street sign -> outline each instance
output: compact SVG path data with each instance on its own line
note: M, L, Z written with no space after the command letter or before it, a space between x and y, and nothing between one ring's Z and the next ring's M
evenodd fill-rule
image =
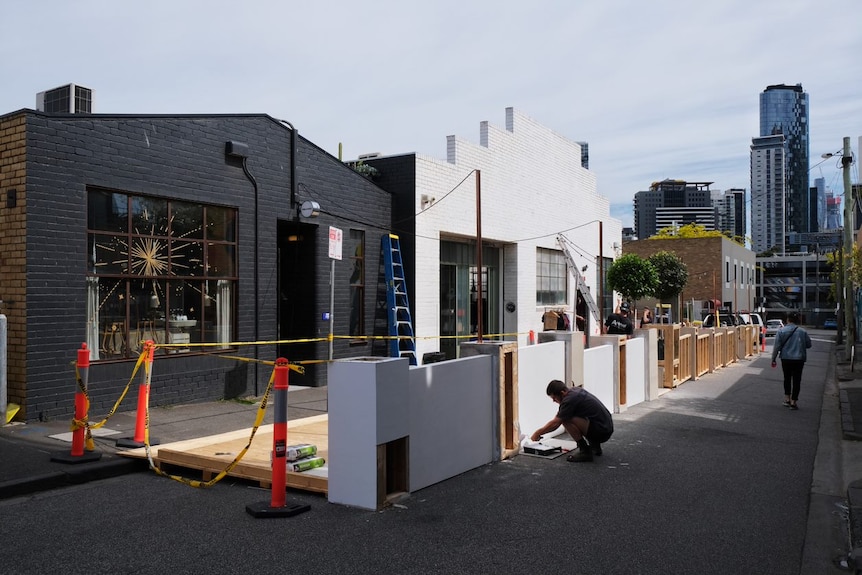
M329 228L329 258L336 260L342 260L342 230L331 226Z

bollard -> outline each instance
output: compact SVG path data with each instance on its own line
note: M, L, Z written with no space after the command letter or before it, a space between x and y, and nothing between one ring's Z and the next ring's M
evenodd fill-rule
M765 352L766 351L766 347L765 343L766 343L765 331L765 327L761 329L761 335L760 333L761 339L761 352Z
M72 448L70 453L56 453L51 456L52 461L67 463L77 463L95 461L101 458L101 453L90 451L84 452L86 428L79 424L86 422L89 403L86 393L89 373L89 351L85 342L77 352L77 371L78 377L75 398L75 413L74 417L75 423L72 433Z
M138 394L136 421L134 437L130 438L128 437L119 439L115 442L117 447L131 448L137 448L142 447L147 443L150 445L159 445L159 440L148 436L148 430L147 419L152 367L154 359L154 353L155 347L152 339L145 342L145 355L144 370L139 387Z
M306 504L286 505L287 431L287 410L288 378L289 366L287 360L283 358L277 358L275 366L274 395L274 407L273 444L271 458L271 471L272 475L271 500L247 505L246 509L248 513L257 518L288 517L310 510L310 506Z

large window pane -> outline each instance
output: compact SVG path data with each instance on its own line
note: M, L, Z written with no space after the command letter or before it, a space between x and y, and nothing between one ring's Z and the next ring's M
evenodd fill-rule
M201 205L174 201L171 205L170 236L174 237L190 239L203 239L203 208Z
M365 334L365 316L364 312L365 298L365 234L364 230L350 229L348 236L348 246L352 268L349 280L350 300L349 336L360 336Z
M235 246L227 244L215 244L209 243L207 249L207 258L208 266L207 271L208 275L222 277L231 276L235 276Z
M542 248L537 248L536 265L537 272L536 283L537 287L536 302L538 306L566 305L568 272L563 254L559 251Z
M89 234L88 251L90 264L89 268L92 273L102 275L125 274L129 268L128 257L128 247L125 240L125 236Z
M128 232L128 197L124 194L101 191L89 191L88 196L88 228L94 230L100 230L112 232Z
M204 264L203 244L200 242L189 242L176 240L171 242L170 258L171 264L171 275L182 276L190 276L201 277L205 275Z
M234 210L223 208L208 206L206 209L206 220L207 224L206 235L207 239L215 241L223 241L236 242L235 220L236 216Z
M164 199L136 196L132 198L132 229L133 233L140 234L166 236L168 233L168 202Z
M87 340L93 348L91 360L120 359L134 357L143 350L143 341L152 340L159 345L156 354L190 352L194 344L209 341L229 343L233 335L235 318L236 253L235 232L236 210L98 190L88 190L88 217ZM229 240L204 244L208 231L202 226L208 209L215 234Z

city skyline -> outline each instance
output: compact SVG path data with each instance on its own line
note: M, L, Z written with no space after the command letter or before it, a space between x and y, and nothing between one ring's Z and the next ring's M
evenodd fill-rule
M862 102L854 81L862 72L862 38L843 31L849 22L862 21L862 4L855 0L835 0L826 11L807 0L767 0L754 4L737 0L703 5L667 0L657 6L612 0L597 5L553 1L538 6L508 5L483 0L468 4L447 0L420 7L384 0L357 5L340 2L294 6L265 0L251 1L240 10L225 1L169 3L159 0L140 7L89 0L40 11L38 4L14 0L0 8L3 20L16 22L0 40L8 56L0 65L5 88L0 95L0 115L35 106L35 94L70 82L94 89L94 113L124 114L264 113L293 122L301 135L333 155L349 160L363 153L416 153L445 159L447 135L477 142L481 121L503 127L505 108L513 107L570 140L588 142L599 193L611 200L613 214L626 226L633 226L633 196L658 180L713 181L712 189L750 188L749 151L752 138L758 135L758 95L767 85L801 83L810 97L810 153L813 167L823 153L840 151L843 136L850 136L855 150L862 128ZM809 169L811 177L824 177L826 187L842 193L840 170L834 160Z

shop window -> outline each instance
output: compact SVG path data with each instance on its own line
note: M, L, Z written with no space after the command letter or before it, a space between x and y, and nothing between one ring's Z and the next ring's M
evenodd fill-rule
M536 261L536 306L567 305L567 280L568 273L564 256L561 251L542 248L537 248Z
M350 229L348 238L351 267L351 274L349 279L350 301L349 335L359 338L365 334L365 315L364 311L365 303L365 232L362 230Z
M167 346L156 349L159 354L185 353L193 350L203 352L224 349L233 341L236 321L236 210L227 208L94 189L88 191L88 215L87 338L93 360L118 359L137 357L147 339Z

